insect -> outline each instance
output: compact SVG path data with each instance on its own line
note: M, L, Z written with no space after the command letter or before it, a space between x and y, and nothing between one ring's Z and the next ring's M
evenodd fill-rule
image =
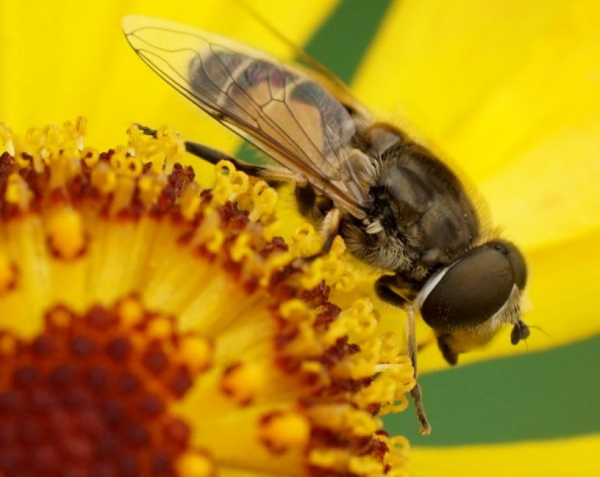
M529 328L521 318L521 303L527 279L527 268L522 254L515 245L496 236L486 229L464 187L449 167L425 147L391 124L376 120L366 108L353 98L342 82L318 63L295 50L308 65L284 63L264 53L230 39L190 27L158 19L133 16L124 18L123 25L127 39L135 51L156 73L208 114L247 140L283 167L250 165L201 144L185 142L188 151L214 164L224 158L232 161L238 169L271 182L293 181L299 210L305 217L319 224L325 237L323 251L328 251L336 234L342 235L349 253L382 272L374 287L381 299L405 310L408 315L408 353L416 369L415 313L419 313L434 332L441 352L448 363L457 364L458 355L487 344L504 324L512 325L511 343L516 344L529 337ZM423 407L418 383L412 391L423 435L432 432Z

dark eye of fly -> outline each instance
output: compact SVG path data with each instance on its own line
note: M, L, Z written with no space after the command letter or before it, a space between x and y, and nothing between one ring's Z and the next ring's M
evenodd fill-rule
M516 249L513 244L496 242L484 245L472 250L448 269L444 275L426 297L421 308L422 315L427 324L438 331L449 332L471 328L488 320L507 302L515 285L524 284L526 275L524 261L512 249Z

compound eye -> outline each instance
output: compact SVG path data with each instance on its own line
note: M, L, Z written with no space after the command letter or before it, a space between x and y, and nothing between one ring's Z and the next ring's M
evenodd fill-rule
M507 257L511 265L515 279L515 283L520 290L524 290L527 280L527 267L523 256L518 248L510 242L504 241L492 242L491 244L494 248Z
M470 251L445 272L426 296L421 307L421 313L425 322L439 332L450 332L470 329L488 320L508 301L516 282L512 264L501 241L487 244Z

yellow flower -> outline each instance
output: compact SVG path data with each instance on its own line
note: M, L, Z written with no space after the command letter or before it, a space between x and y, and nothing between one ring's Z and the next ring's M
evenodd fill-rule
M417 475L595 475L594 448L600 444L600 417L596 406L598 349L597 270L600 260L599 195L596 190L600 177L600 31L597 27L598 2L550 0L483 2L472 0L396 0L388 2L321 1L282 2L267 0L256 3L261 12L294 42L307 47L348 81L359 98L375 111L423 137L473 181L488 204L494 221L523 249L531 270L529 295L534 308L525 316L528 323L541 327L548 336L534 328L526 346L512 347L506 333L498 338L489 349L461 357L461 366L448 372L435 346L426 347L420 354L421 381L435 434L427 441L415 436L411 447L412 467ZM174 124L185 136L234 153L239 141L203 116L147 71L128 48L119 27L123 14L153 15L234 36L244 41L260 44L263 38L249 17L235 14L219 0L175 4L146 0L142 2L60 2L60 6L47 2L32 9L19 2L5 2L2 8L0 119L20 130L86 113L93 125L89 141L106 150L133 120L149 125ZM396 310L375 303L388 327L397 331L403 316ZM414 422L388 420L388 430L410 433ZM213 177L210 169L195 161L198 177ZM429 330L419 327L419 338L426 343Z
M330 255L307 264L298 258L314 238L301 230L291 246L274 234L276 193L263 182L251 179L224 161L216 166L216 185L202 191L191 168L178 164L184 150L182 139L168 127L159 131L159 139L145 137L133 126L127 144L103 153L82 144L86 123L81 118L74 123L30 129L22 138L0 123L7 151L0 158L0 394L0 472L4 475L158 475L197 476L224 475L405 475L406 441L383 432L379 415L404 409L408 403L403 394L414 386L413 368L393 335L376 336L377 316L367 298L358 298L341 310L328 297L348 293L348 277L340 258L344 246L338 241Z

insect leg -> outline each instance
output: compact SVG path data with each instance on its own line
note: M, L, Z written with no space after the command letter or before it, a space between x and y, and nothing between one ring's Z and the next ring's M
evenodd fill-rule
M406 310L408 318L408 354L413 365L415 378L415 386L412 388L411 393L417 412L418 418L421 424L420 435L430 435L432 431L432 428L426 416L423 403L421 390L420 386L416 380L418 375L417 360L417 349L415 329L415 325L414 310L411 304L403 308Z
M305 185L297 185L295 192L296 200L299 212L313 222L321 223L320 232L324 238L324 242L319 252L304 259L308 261L311 261L329 252L338 233L341 219L341 211L335 207L330 199L324 196L317 194L313 186L309 182Z
M334 207L327 212L321 226L321 235L324 236L324 241L320 250L316 254L301 258L306 262L310 262L326 254L330 251L336 236L338 235L339 227L341 219L341 214L340 210Z
M271 185L275 185L276 183L290 181L301 185L305 185L309 182L304 175L295 173L288 170L275 168L269 166L253 165L232 157L222 152L199 143L188 141L184 141L186 151L195 156L215 165L221 160L225 160L231 162L237 170L245 173L251 176L263 179ZM157 130L138 124L135 125L145 134L156 137Z
M220 151L201 144L189 141L185 141L186 151L212 164L216 165L219 161L224 160L231 162L237 170L245 173L251 176L263 179L271 185L275 185L277 183L289 181L303 185L308 182L305 176L287 170L275 168L268 166L253 165L232 157Z
M396 275L382 275L375 283L375 290L380 299L390 304L400 308L404 308L408 302L416 296L416 295L409 283L402 278ZM402 295L395 291L393 290L402 290Z
M321 223L327 214L333 207L333 202L325 196L317 194L313 186L309 183L304 186L297 185L295 189L295 193L296 201L300 214L314 222Z
M426 416L424 408L421 389L416 379L418 375L417 360L417 346L416 339L414 309L408 300L394 292L393 287L398 288L399 285L404 283L400 277L385 275L376 280L375 289L378 296L384 301L405 310L407 314L408 338L408 355L414 368L415 384L411 392L412 397L416 408L418 418L421 425L420 434L425 435L431 434L432 428Z
M324 254L328 253L331 249L333 242L335 238L338 234L340 223L341 217L341 213L339 209L334 207L328 212L323 221L321 232L325 238L320 254Z

